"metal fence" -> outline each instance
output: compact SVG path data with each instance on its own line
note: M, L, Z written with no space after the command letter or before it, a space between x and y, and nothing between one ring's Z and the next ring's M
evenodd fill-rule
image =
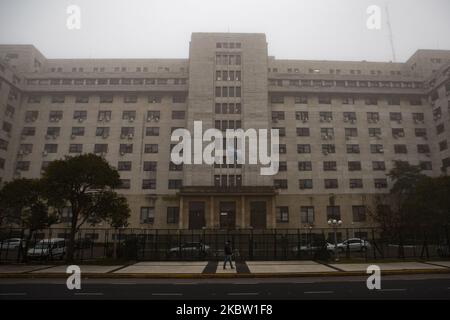
M208 229L196 230L137 229L83 229L76 233L74 259L78 261L97 261L105 259L119 259L123 261L150 260L158 261L177 260L223 260L223 249L225 241L230 241L234 251L235 260L300 260L304 259L329 260L338 258L371 260L375 259L450 258L449 242L449 227L438 230L422 230L414 232L396 232L389 235L376 228L354 228L320 229L316 228L255 230L251 229L225 230ZM31 260L42 261L65 259L69 240L69 229L52 228L35 232L29 240L27 230L15 228L0 228L0 263L22 262ZM56 238L61 240L48 241Z

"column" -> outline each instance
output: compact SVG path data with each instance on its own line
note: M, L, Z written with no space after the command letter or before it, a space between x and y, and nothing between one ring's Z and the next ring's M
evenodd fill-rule
M245 201L245 197L243 194L241 197L241 228L245 228L246 224L246 214L245 210L246 206Z
M214 228L215 222L215 209L214 196L210 196L210 211L209 224L206 225L210 228Z
M180 196L179 211L179 229L183 229L184 219L184 215L183 196Z

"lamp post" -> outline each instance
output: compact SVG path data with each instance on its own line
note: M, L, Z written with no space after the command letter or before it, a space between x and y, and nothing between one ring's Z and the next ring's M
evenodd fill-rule
M336 262L339 261L339 252L337 242L337 229L340 225L341 227L342 222L341 220L331 219L329 220L328 221L328 225L332 227L334 232L335 256L335 260Z

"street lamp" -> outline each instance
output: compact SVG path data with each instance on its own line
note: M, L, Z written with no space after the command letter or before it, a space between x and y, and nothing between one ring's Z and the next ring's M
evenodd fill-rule
M339 261L339 252L337 244L337 229L340 225L341 227L342 222L341 220L331 219L329 220L328 221L328 225L332 227L334 232L335 252L335 260L336 262Z

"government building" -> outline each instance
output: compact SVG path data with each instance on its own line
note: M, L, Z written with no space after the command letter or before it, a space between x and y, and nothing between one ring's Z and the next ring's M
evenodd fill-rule
M119 171L123 184L117 191L127 197L131 210L130 227L152 229L275 229L326 227L329 218L340 219L343 227L354 228L372 226L370 212L392 184L386 175L397 159L422 167L424 173L433 176L450 173L450 50L418 50L405 62L281 60L269 55L265 34L215 33L193 33L189 46L189 57L185 59L48 59L32 45L0 45L0 179L2 183L17 178L38 178L50 161L84 153L94 153L102 156ZM193 131L195 121L202 121L204 129L279 129L279 172L274 175L260 175L260 164L175 164L171 162L171 133L180 127ZM58 226L68 226L71 208L66 208Z

